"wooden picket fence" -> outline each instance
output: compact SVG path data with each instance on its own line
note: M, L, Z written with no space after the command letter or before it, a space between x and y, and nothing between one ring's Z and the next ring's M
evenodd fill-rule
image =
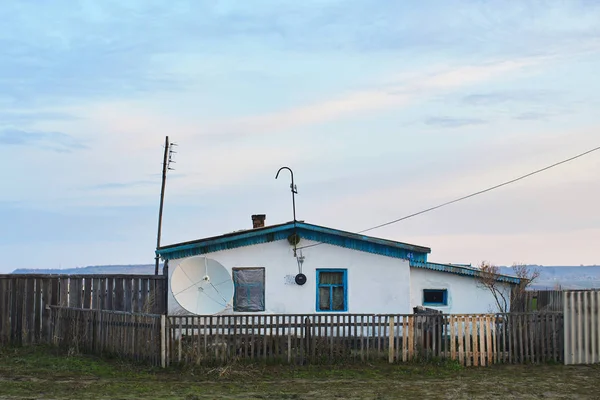
M166 310L166 301L165 292L166 280L165 276L143 275L46 275L12 274L10 275L0 275L0 343L28 344L48 341L50 330L50 306L56 306L96 310L107 310L154 314L164 314Z
M161 327L161 316L164 322L164 316L153 314L144 314L102 310L81 309L52 306L52 344L61 347L69 352L113 356L124 358L135 361L149 363L157 366L161 366L161 346L164 342L160 334L164 332L164 327Z
M514 313L509 314L459 315L402 315L344 314L316 315L312 314L290 315L230 315L208 316L169 316L167 326L167 363L224 363L239 359L294 363L333 363L337 362L386 360L391 363L437 358L455 360L464 366L484 366L497 363L533 363L563 360L563 319L561 313Z
M499 363L537 363L563 360L564 341L563 336L565 329L562 313L523 313L468 315L418 314L411 315L337 314L177 316L49 306L48 342L70 351L102 355L112 355L165 367L171 364L222 364L237 360L299 364L313 363L320 364L385 361L393 363L439 359L454 360L464 366L484 366Z
M448 315L450 335L450 358L457 360L462 364L468 366L484 365L499 363L540 363L552 361L557 362L562 360L563 355L561 351L564 345L563 334L563 326L564 322L562 313L511 313L503 314L475 316L469 315Z

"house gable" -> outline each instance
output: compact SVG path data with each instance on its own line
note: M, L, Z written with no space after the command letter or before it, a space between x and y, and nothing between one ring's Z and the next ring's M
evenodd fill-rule
M302 222L289 222L289 223L231 233L225 235L160 247L156 252L163 260L177 259L259 244L282 240L287 240L289 236L295 233L302 239L346 248L389 257L414 260L423 262L427 262L427 254L431 252L430 248L377 238L310 224ZM301 242L297 248L302 248Z

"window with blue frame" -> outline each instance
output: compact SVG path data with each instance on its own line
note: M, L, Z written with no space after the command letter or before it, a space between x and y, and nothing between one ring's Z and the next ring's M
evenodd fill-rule
M265 268L232 268L232 274L234 286L233 310L237 312L259 312L265 310Z
M317 272L317 292L316 307L317 311L324 312L347 311L348 307L347 306L347 269L317 269L316 274Z
M423 289L423 306L447 306L448 302L448 296L447 289Z

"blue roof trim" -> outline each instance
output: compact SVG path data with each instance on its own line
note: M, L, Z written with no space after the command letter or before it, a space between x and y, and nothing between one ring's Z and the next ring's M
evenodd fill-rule
M225 250L276 241L285 239L294 231L282 228L270 229L259 234L240 234L239 236L218 238L211 240L207 240L200 243L192 243L172 246L172 247L159 249L156 253L163 259L177 259L210 253Z
M339 231L321 227L298 223L298 232L301 237L308 240L342 247L354 250L396 258L407 259L414 259L422 261L426 261L430 249L382 239L370 237L362 235Z
M164 260L172 260L237 248L287 239L288 236L295 232L299 234L303 239L342 247L354 250L390 257L410 260L410 267L421 268L437 271L475 277L480 276L477 269L456 265L442 264L427 262L427 254L431 252L429 248L357 234L300 222L289 222L289 223L231 233L225 235L161 247L155 252ZM520 284L520 279L502 274L498 280L513 284ZM302 244L298 247L302 249Z
M161 247L156 252L162 259L176 259L269 242L287 239L289 235L295 232L305 239L365 252L397 258L418 260L423 262L427 260L427 254L431 251L429 248L352 233L300 222L295 223L291 222L284 224L251 230L236 232L221 236Z
M421 268L443 272L451 273L466 276L477 277L481 275L478 269L465 267L461 266L428 262L423 262L415 260L410 260L410 266L416 268ZM520 284L520 279L516 277L505 275L499 275L498 281L513 284Z

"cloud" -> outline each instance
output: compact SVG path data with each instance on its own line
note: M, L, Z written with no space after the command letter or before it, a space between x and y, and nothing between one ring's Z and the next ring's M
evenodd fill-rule
M528 91L520 90L518 91L510 91L494 92L471 94L463 97L462 100L465 104L476 106L484 106L493 105L510 102L538 102L546 100L549 98L555 98L562 94L557 92L544 91L540 90L536 91Z
M74 115L62 112L46 111L23 111L5 110L0 112L0 120L4 124L9 125L27 125L40 122L53 121L69 121L78 119L78 117Z
M552 115L548 113L534 112L524 112L526 113L522 113L515 116L514 119L519 120L544 120L551 116Z
M176 5L145 2L128 2L104 1L100 3L78 2L76 7L69 2L56 2L51 5L41 5L35 2L9 2L0 9L3 26L0 31L0 99L19 104L67 102L74 99L138 97L153 91L185 90L195 83L188 77L169 72L181 68L190 57L201 61L183 67L201 76L217 58L226 61L215 69L228 74L252 63L273 66L273 54L282 58L300 54L304 60L315 54L345 53L353 56L367 53L379 57L386 53L397 53L405 66L407 60L418 60L418 52L441 48L453 55L474 54L484 46L488 52L479 54L516 58L547 49L549 44L574 47L574 43L591 42L597 38L598 15L593 8L571 6L535 7L535 21L519 6L507 6L499 12L491 5L447 4L408 6L390 1L376 6L363 2L318 1L286 4L268 2L260 4L183 1ZM275 68L267 68L269 74L280 74ZM394 55L387 59L396 62Z
M268 1L259 4L239 2L225 3L196 2L194 6L172 7L168 9L155 9L156 15L166 14L169 28L163 32L166 36L184 32L190 41L220 43L231 41L251 46L302 52L317 52L346 51L363 53L429 51L443 48L444 52L473 55L473 51L494 51L512 55L543 50L558 42L576 43L582 39L597 33L598 19L595 7L582 5L578 2L561 3L557 5L514 4L506 4L500 9L493 4L479 2L475 5L468 1L440 2L421 2L407 6L402 2L381 2L374 5L363 1L318 1L290 2ZM263 46L255 46L257 41Z
M479 125L488 123L488 121L482 119L468 118L437 117L430 117L425 120L425 124L438 127L445 128L455 128L464 126L475 125Z
M275 131L324 122L349 116L353 116L381 110L405 107L424 98L441 92L454 90L464 87L488 81L510 73L517 73L542 62L546 59L542 57L533 57L506 61L490 62L442 69L432 72L405 74L400 82L390 82L385 86L370 90L353 91L337 97L294 108L213 125L208 131L216 132L211 135L218 135L243 132L249 133Z
M4 22L0 32L0 99L9 104L23 106L67 103L75 99L112 98L137 95L154 90L166 90L180 87L180 80L166 71L157 69L155 55L170 51L169 40L156 29L149 28L160 24L160 18L146 19L152 7L142 7L137 10L106 3L93 9L80 3L76 6L60 2L50 7L24 2L6 4L0 11L0 18ZM158 12L161 19L170 13Z
M490 138L483 143L474 143L470 146L463 145L441 154L428 151L426 157L397 169L372 171L369 175L353 177L351 185L343 185L342 193L327 196L320 195L313 212L329 224L347 223L347 229L354 231L362 229L450 201L510 180L552 164L597 145L597 127L586 130L568 130L557 132L547 129L524 137L521 132L506 133L494 140ZM512 220L516 227L526 225L527 217L535 218L536 222L530 228L559 229L574 224L581 226L598 226L599 219L587 216L600 198L600 190L590 190L590 183L597 179L598 155L591 154L585 157L491 192L391 226L389 231L402 231L407 223L416 223L409 230L433 232L442 228L442 222L446 222L445 227L451 231L479 224L481 230L493 229ZM482 219L497 220L498 224L490 226L481 223ZM495 213L504 211L505 220L496 218ZM430 220L431 226L418 225L425 220ZM353 218L347 219L348 210L352 210ZM566 206L576 200L577 207ZM555 213L564 208L561 217ZM402 177L402 183L398 185L398 176ZM378 230L372 234L385 234Z
M139 181L121 182L112 182L90 186L89 185L88 189L96 190L117 189L127 189L135 187L152 185L156 185L158 181L144 180L137 180Z
M454 88L489 80L496 76L523 69L524 68L538 64L544 61L547 57L538 56L540 57L527 57L497 61L490 61L473 65L468 65L457 67L429 76L427 79L416 85L417 87L441 89L446 88Z
M478 107L483 107L487 110L494 110L499 111L516 120L526 121L531 120L545 120L551 117L571 114L578 109L577 104L586 103L576 99L571 92L563 91L542 89L544 90L510 90L493 92L470 94L463 97L460 102L469 106Z
M568 230L560 232L512 233L484 234L479 233L453 234L440 234L416 235L408 232L404 235L397 235L396 239L432 247L431 260L441 262L454 262L469 263L476 265L485 260L501 265L510 265L514 262L521 262L548 265L559 265L598 264L596 241L600 234L600 228ZM561 250L566 248L570 249L569 253ZM577 260L573 259L573 253L577 255ZM547 251L550 249L560 249L557 251Z
M85 149L87 147L71 136L67 134L59 132L26 131L17 129L8 128L0 130L0 145L37 147L58 152L70 152L74 150Z
M135 230L136 225L147 227L154 225L155 208L136 205L135 207L107 207L81 208L73 207L66 209L55 211L33 208L25 206L0 208L0 219L11 229L3 229L0 233L0 242L4 245L17 245L34 241L40 243L54 243L61 242L74 245L76 248L80 244L99 242L112 242L119 241L125 238L128 231ZM140 235L148 238L152 235L145 232Z
M149 106L141 102L105 102L81 111L89 130L119 132L119 141L139 149L143 147L154 147L163 133L177 128L177 140L193 146L198 145L205 146L210 145L211 149L219 151L225 145L228 152L242 153L241 159L246 159L252 148L265 146L256 142L261 137L278 135L276 143L267 146L277 148L277 158L287 152L280 149L289 148L290 131L312 125L343 121L379 112L392 110L396 111L441 93L503 77L509 74L517 74L541 61L537 58L529 59L481 63L464 66L431 68L425 71L420 68L400 75L389 75L385 85L375 84L366 89L348 91L329 96L320 101L308 102L302 105L248 116L220 118L211 120L180 117L176 112L162 112L158 105ZM473 124L480 121L464 120L453 123ZM214 151L203 153L203 158L213 158ZM308 152L312 154L316 151L313 146ZM224 170L236 170L227 165ZM195 165L199 161L187 160ZM446 125L451 125L452 121L446 121ZM220 174L228 175L223 169ZM311 147L306 140L305 146ZM215 161L220 165L224 161Z
M176 6L144 3L123 5L118 2L104 2L100 5L72 7L69 2L48 7L19 1L0 10L0 17L5 23L0 33L0 96L18 104L40 103L78 98L110 98L135 97L153 91L187 90L191 83L189 77L169 72L181 68L190 57L203 61L187 67L192 71L206 72L206 63L225 56L227 68L233 71L268 57L269 52L282 52L286 55L339 51L349 54L379 53L392 50L405 52L442 46L462 52L480 44L473 34L472 13L482 20L484 8L475 8L463 14L449 26L446 16L449 7L407 7L395 5L372 6L358 3L350 5L343 3L264 6L237 4L233 7L200 2L182 3ZM419 22L425 17L439 22L424 27ZM504 58L517 58L523 55L501 53ZM46 29L39 29L49 20L54 22ZM249 58L238 64L239 57Z

